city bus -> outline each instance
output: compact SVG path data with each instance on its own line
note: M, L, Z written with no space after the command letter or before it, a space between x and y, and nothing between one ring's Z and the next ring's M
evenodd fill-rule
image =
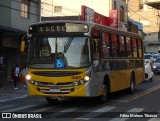
M80 21L68 21L65 20L61 21L55 21L41 22L30 25L28 32L29 37L28 42L28 69L29 71L26 77L28 85L28 92L30 96L42 96L46 98L47 102L52 103L58 102L59 97L94 97L100 101L104 102L108 99L108 95L113 92L121 90L127 89L130 93L134 91L136 85L141 83L145 79L144 72L144 66L143 47L142 36L137 34L121 30L98 24L92 22Z

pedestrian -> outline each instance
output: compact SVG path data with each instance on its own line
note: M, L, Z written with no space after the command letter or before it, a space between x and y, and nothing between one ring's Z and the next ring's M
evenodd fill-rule
M14 66L11 70L11 77L12 81L11 79L12 82L14 80L15 72L15 68Z
M24 65L21 71L20 72L19 76L24 88L26 88L26 78L25 77L28 72L28 69L26 65L24 63Z
M153 57L150 57L150 62L151 70L154 71L153 66L154 61Z
M18 88L17 87L17 83L19 80L19 65L17 63L15 66L14 76L13 77L14 89L17 90Z

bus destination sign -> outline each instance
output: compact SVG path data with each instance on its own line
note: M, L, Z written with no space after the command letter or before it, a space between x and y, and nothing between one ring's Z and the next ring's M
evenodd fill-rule
M65 23L61 24L44 24L34 25L29 27L29 34L36 33L59 33L63 32L61 33L66 32L88 32L89 30L88 31L88 26L85 24L68 23L63 24Z
M37 29L39 29L39 32L65 32L66 30L65 26L61 25L61 26L56 25L52 25L50 26L41 26Z

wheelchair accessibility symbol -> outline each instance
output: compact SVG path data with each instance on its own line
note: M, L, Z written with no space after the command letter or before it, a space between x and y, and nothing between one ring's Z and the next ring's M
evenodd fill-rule
M56 68L64 68L64 60L62 59L56 59Z

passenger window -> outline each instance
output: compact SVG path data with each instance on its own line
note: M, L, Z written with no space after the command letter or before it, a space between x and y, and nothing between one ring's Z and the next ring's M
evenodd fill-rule
M142 40L140 38L138 41L138 53L139 57L143 57L142 54Z
M132 40L133 48L133 57L138 57L137 50L137 40L133 38Z
M120 57L125 57L126 56L125 47L125 40L123 36L119 36L120 49Z
M98 60L100 55L99 52L100 54L100 34L99 30L92 30L92 42L93 54L93 58L94 60Z
M126 36L126 40L127 50L127 57L132 57L133 56L132 52L131 43L131 38L127 37Z
M103 40L102 47L102 55L101 53L102 57L102 58L106 58L110 57L110 48L111 50L110 45L109 38L109 34L105 32L103 32L102 35L102 42Z
M118 46L117 35L113 34L111 35L112 47L112 57L118 57Z

